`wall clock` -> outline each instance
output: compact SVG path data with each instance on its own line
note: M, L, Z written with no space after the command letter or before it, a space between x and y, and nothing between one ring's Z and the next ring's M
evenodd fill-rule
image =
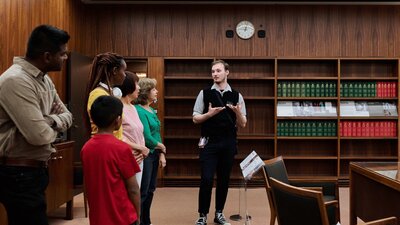
M249 39L254 35L255 31L254 25L251 22L244 20L238 23L236 27L236 32L239 37L239 38L244 39L244 40Z

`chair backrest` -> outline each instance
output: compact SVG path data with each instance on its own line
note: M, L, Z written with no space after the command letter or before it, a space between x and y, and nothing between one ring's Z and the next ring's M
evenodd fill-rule
M286 183L289 183L286 169L282 156L278 156L278 157L264 161L264 166L263 171L265 183L266 192L268 199L269 204L271 213L270 225L274 225L275 223L276 213L275 204L273 200L273 197L270 184L269 185L269 180L271 177Z
M269 178L273 178L282 182L285 183L289 184L288 176L284 162L282 156L277 157L269 160L265 160L264 163L264 168L263 173L264 171L264 177L266 178L266 182L267 186L269 186L268 181Z
M271 177L270 180L271 189L272 189L273 198L276 209L278 221L280 225L306 224L309 225L329 225L325 204L324 204L322 192L318 191L309 190L293 186L282 182L275 179Z

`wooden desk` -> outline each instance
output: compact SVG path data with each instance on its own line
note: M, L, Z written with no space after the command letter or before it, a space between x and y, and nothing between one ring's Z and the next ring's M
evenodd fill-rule
M54 154L49 162L49 184L46 190L47 208L47 212L50 212L58 208L65 203L67 203L66 208L66 219L71 220L73 219L73 153L73 141L60 143L55 145L57 152Z
M370 221L387 217L394 216L398 217L398 224L400 224L400 172L399 174L400 163L396 162L352 162L350 165L350 225L357 225L357 216L364 221Z
M49 173L49 184L46 190L47 208L47 212L51 212L61 206L62 204L67 203L66 210L66 216L65 218L70 220L73 219L73 152L73 141L60 143L55 145L57 151L50 160L48 169ZM7 225L6 217L6 213L4 208L1 204L0 209L0 225Z

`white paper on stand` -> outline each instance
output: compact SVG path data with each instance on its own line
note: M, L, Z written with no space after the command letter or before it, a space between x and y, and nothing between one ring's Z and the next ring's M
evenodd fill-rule
M255 151L252 151L240 164L243 176L246 180L250 180L254 173L258 171L264 164L264 163L260 157L259 157Z

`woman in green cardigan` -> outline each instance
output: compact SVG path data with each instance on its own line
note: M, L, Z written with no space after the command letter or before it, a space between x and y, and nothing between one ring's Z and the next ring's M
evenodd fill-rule
M148 157L144 159L141 188L141 225L151 225L150 213L150 209L156 185L159 164L162 168L166 166L166 161L165 156L166 152L166 148L162 142L160 132L160 122L154 109L150 106L157 98L156 79L143 78L139 80L140 92L135 105L140 119L143 125L144 130L145 146L151 150Z

